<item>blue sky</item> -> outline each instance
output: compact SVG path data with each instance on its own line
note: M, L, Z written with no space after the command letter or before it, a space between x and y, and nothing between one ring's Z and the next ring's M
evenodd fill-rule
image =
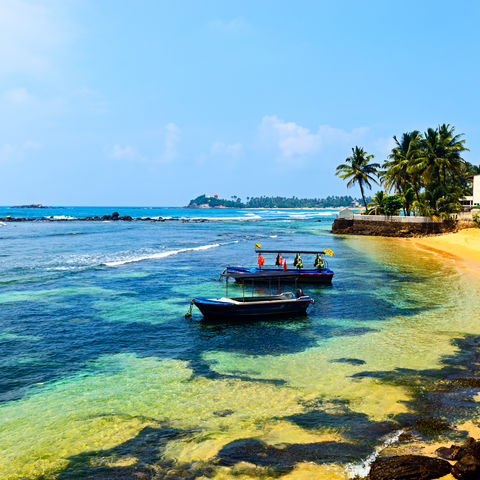
M267 195L321 197L332 194L360 193L334 176L335 167L349 155L352 146L361 145L381 163L391 146L391 137L413 129L423 130L443 122L455 125L458 132L465 133L470 152L464 156L474 164L480 164L479 35L480 3L473 1L444 2L322 1L123 1L53 0L49 1L1 0L0 11L0 205L36 202L59 205L182 205L201 193L218 193L221 197Z

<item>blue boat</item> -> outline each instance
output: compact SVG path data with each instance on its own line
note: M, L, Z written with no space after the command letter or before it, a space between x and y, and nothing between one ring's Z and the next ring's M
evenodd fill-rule
M270 283L279 282L311 283L331 285L333 280L334 272L328 268L328 264L324 257L325 254L334 255L330 250L315 251L299 250L273 250L255 249L256 253L261 254L266 254L270 253L277 254L277 260L283 254L295 254L295 261L296 265L292 268L279 264L275 266L265 266L251 267L232 265L228 265L222 274L233 278L238 282ZM304 268L299 254L316 255L315 268Z
M315 301L310 297L304 294L300 289L296 295L290 292L278 294L278 295L231 298L215 298L197 297L192 300L192 304L198 307L204 317L208 319L225 320L249 320L282 316L305 315L308 307Z

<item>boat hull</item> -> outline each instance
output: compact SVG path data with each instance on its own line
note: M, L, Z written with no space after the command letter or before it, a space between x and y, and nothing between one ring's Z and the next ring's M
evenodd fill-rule
M270 283L275 281L286 282L309 283L331 285L333 280L334 272L328 269L323 269L319 270L313 269L299 269L283 270L271 268L264 269L232 266L228 266L224 273L238 282Z
M199 309L205 318L213 319L246 320L253 319L270 318L280 316L305 315L308 307L314 301L309 297L302 297L297 299L268 301L262 302L233 303L223 302L215 299L201 298L195 298L194 303Z

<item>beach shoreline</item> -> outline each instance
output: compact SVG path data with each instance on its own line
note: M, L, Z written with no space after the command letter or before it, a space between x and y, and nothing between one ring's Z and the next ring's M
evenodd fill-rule
M455 232L451 233L404 239L413 245L418 249L428 251L434 254L443 256L459 262L463 266L480 274L480 228L468 228Z
M480 228L468 228L456 232L410 238L399 239L404 243L409 244L418 250L433 254L455 262L460 269L480 276ZM435 458L443 458L437 454L437 449L451 445L443 438L433 439L429 441L417 437L412 430L407 429L409 440L393 443L381 451L380 458L387 458L399 455L417 455ZM449 424L452 431L463 432L466 437L471 437L477 440L480 439L480 432L479 417L475 416L465 421ZM438 480L456 480L451 473ZM478 393L474 398L477 405L480 400ZM450 460L450 465L454 465L455 461ZM434 417L435 412L431 412Z

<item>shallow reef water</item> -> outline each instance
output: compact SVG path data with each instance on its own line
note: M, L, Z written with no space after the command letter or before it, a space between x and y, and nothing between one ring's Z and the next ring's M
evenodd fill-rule
M9 224L0 228L0 477L5 480L44 479L229 479L233 478L346 479L353 465L360 464L394 433L408 426L424 438L461 438L464 432L450 428L452 423L460 423L479 415L475 397L480 390L480 279L458 268L453 261L420 251L396 239L337 237L329 233L332 216L309 211L300 218L290 212L245 214L237 211L205 223L178 222L146 223L86 222ZM329 264L336 273L332 286L304 286L304 291L316 299L307 317L238 324L202 322L197 310L191 319L184 318L193 295L225 296L225 285L217 280L225 264L255 264L254 246L257 241L265 247L331 248L335 253ZM241 295L242 288L230 283L229 294ZM275 291L277 286L254 287L255 292Z

